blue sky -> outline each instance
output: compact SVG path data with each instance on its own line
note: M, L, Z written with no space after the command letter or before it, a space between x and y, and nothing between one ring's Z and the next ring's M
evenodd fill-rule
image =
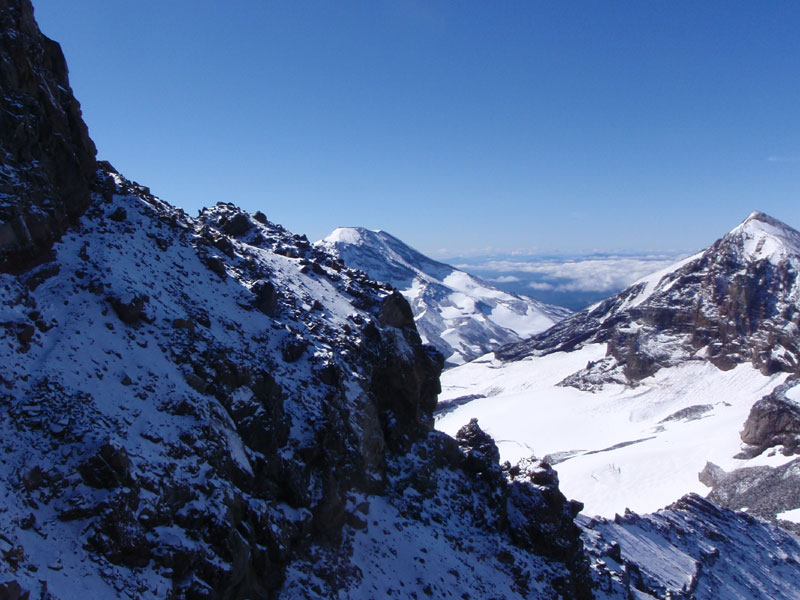
M800 2L543 2L441 2L368 0L360 2L168 1L33 0L41 30L62 44L70 69L71 82L101 156L158 195L192 213L218 201L230 201L317 240L339 225L381 228L433 256L465 255L475 252L691 251L708 244L758 208L798 228L800 219Z

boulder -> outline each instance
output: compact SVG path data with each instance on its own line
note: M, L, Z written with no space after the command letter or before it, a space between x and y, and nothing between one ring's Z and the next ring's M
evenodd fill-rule
M241 236L252 228L252 224L246 214L242 213L238 213L225 223L222 227L223 232L232 236Z
M78 470L85 484L95 489L111 489L130 484L132 480L132 464L125 448L111 442L106 442L99 446L94 454L82 463Z
M260 311L271 317L276 316L278 295L275 285L271 282L266 280L259 280L251 287L251 291L255 296L254 306Z
M109 296L109 301L120 320L127 324L132 324L145 318L145 305L149 300L149 296L130 293L122 295L117 295Z

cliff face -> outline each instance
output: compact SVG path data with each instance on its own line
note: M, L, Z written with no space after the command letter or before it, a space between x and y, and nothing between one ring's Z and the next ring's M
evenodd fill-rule
M66 63L59 45L42 34L33 18L33 8L28 0L0 0L0 127L3 131L0 146L0 269L8 269L36 258L64 231L65 227L85 210L90 201L90 190L95 180L95 147L82 120L80 106L70 90Z

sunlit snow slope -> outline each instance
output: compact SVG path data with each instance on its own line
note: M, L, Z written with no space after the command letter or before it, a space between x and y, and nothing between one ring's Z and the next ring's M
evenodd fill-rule
M417 326L424 341L433 344L444 354L448 364L461 364L507 343L518 341L546 329L570 313L567 309L544 304L530 298L505 292L467 273L446 264L432 260L386 232L357 228L337 228L329 236L317 243L342 259L348 266L362 270L375 280L388 282L399 290L411 304Z
M744 454L740 431L755 403L797 372L798 270L800 263L800 233L762 213L756 213L708 249L638 283L614 297L566 319L548 331L516 345L509 346L445 373L437 427L451 433L474 416L497 441L503 458L513 461L532 453L556 463L565 494L585 502L587 513L611 516L627 507L638 512L654 511L688 492L709 493L697 476L709 461L728 471L746 466L783 464L791 459L766 447Z

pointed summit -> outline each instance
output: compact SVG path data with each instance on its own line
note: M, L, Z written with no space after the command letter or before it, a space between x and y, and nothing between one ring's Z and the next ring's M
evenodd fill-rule
M754 211L745 220L722 239L720 243L730 245L748 261L768 260L775 265L787 259L793 262L800 259L800 232L779 220L759 211Z
M736 228L748 226L748 225L757 227L765 225L781 229L795 230L788 225L781 221L763 212L757 210L750 213L746 219Z
M800 354L794 333L800 326L800 279L800 232L757 210L730 232L706 249L664 270L644 278L614 296L556 324L553 328L519 344L511 344L494 352L499 359L509 361L561 351L571 351L590 343L608 343L608 359L570 380L570 385L589 387L613 381L635 382L652 375L662 368L690 360L706 358L722 370L747 361L767 375L779 372L800 373Z

